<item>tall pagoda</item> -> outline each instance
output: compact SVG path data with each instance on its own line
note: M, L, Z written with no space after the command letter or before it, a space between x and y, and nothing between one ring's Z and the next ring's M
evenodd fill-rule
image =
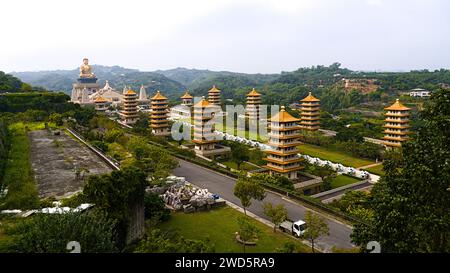
M180 97L182 99L182 103L181 105L189 107L193 106L193 96L190 95L188 91L186 91L184 95Z
M401 143L409 139L408 134L410 134L409 129L409 110L411 109L405 106L396 98L396 102L392 105L388 107L384 108L387 112L385 114L386 119L385 120L384 131L385 135L383 138L383 144L388 148L392 148L401 147Z
M261 95L261 94L256 91L254 87L247 95L246 112L246 116L251 120L257 120L260 116Z
M304 160L298 155L299 151L296 147L301 144L298 140L299 136L298 131L301 127L297 123L301 120L294 117L286 111L283 105L280 112L269 119L271 132L269 134L269 140L268 144L271 148L265 152L268 156L264 159L268 162L264 167L269 170L270 175L276 174L281 175L294 180L298 178L298 171L304 168L299 163Z
M138 117L137 100L137 94L132 90L128 90L128 91L124 93L123 102L123 108L121 112L122 121L126 124L134 124L136 121Z
M315 131L319 129L320 119L320 100L316 98L309 91L309 95L300 101L301 103L301 118L300 125L303 130Z
M154 134L158 136L168 136L171 134L169 128L168 115L167 117L168 109L168 99L159 92L161 91L157 91L156 95L151 98L151 108L150 115L151 127Z
M215 128L213 121L214 115L217 110L217 106L210 103L204 98L193 106L194 120L194 136L192 141L195 145L194 151L198 155L210 158L214 158L214 156L221 154L225 154L230 152L230 148L222 145L218 144L219 140L217 140L214 132Z
M214 84L213 86L208 92L208 102L213 105L220 106L220 100L221 90L219 90Z
M95 110L100 113L104 113L108 108L108 101L100 95L94 101L95 106Z

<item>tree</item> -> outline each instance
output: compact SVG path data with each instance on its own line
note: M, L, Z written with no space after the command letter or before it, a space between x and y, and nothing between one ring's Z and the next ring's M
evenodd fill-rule
M104 213L98 210L88 211L89 212L79 213L49 214L40 214L32 217L31 219L21 223L11 231L16 238L10 247L12 251L31 253L60 253L69 251L66 248L68 242L73 241L79 242L81 246L81 252L117 252L116 243L115 222Z
M106 174L98 176L90 176L83 190L87 202L95 204L97 208L107 212L109 216L117 221L117 227L119 238L119 244L122 246L142 237L144 233L144 198L145 188L147 184L145 173L135 167L130 167L118 171L114 171L110 174Z
M271 203L265 202L263 208L264 206L264 212L265 214L271 221L274 224L273 231L276 232L276 228L284 221L288 218L288 214L287 210L283 204L279 204L275 206Z
M238 233L243 245L243 251L245 254L246 250L246 243L251 241L257 239L257 238L261 231L257 228L257 226L253 224L247 216L241 216L237 218L239 229Z
M449 236L450 224L450 195L448 190L450 178L450 152L449 148L450 140L450 91L442 90L434 93L420 114L422 122L413 139L402 144L401 150L391 152L386 154L384 162L385 177L375 184L372 191L373 198L371 207L374 211L373 220L367 225L359 224L355 226L351 239L364 250L368 241L378 241L383 252L409 253L414 252L448 252L450 248Z
M166 208L164 201L158 194L152 193L146 193L145 198L144 196L145 214L145 218L148 219L153 219L157 221L163 221L167 219L170 215L170 210Z
M234 190L234 195L240 199L242 205L244 210L244 214L246 215L246 210L251 204L252 199L261 200L265 199L265 191L263 187L253 179L249 179L246 175L241 175L238 179L235 185Z
M329 229L327 224L324 219L324 218L317 214L310 211L307 211L305 216L305 220L306 224L307 227L303 236L311 242L312 250L313 253L314 251L314 246L316 239L320 237L321 236L330 234L329 233Z
M62 115L57 113L52 113L49 117L49 121L54 122L56 126L62 126L63 124L63 122Z
M236 142L232 145L231 150L231 161L235 162L237 166L237 169L240 170L240 167L242 163L249 160L249 151L248 147L244 144Z
M182 236L176 232L166 231L162 231L158 229L152 229L148 233L146 238L142 241L140 243L135 252L142 253L211 253L215 252L215 248L208 238L204 240L197 240L187 239Z

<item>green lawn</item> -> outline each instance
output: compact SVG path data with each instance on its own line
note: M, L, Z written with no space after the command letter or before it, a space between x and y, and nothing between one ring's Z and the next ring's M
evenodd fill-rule
M4 202L3 207L17 209L27 209L36 207L39 201L37 188L33 176L30 159L30 143L26 132L24 123L21 122L10 125L8 129L11 134L11 148L5 170L4 178L4 182L8 189L8 193L2 203ZM27 128L35 128L34 123Z
M355 183L360 181L360 180L349 176L343 175L339 175L333 179L331 183L332 190L333 189Z
M235 241L235 233L238 229L237 218L243 214L230 207L226 207L205 212L199 212L188 214L181 212L172 213L170 219L159 226L164 230L173 229L177 231L183 236L188 239L205 239L207 236L215 246L215 251L221 253L228 252L243 252L243 247ZM294 242L297 246L299 252L310 252L310 248L304 245L298 240L285 235L281 232L273 233L273 229L257 221L252 219L252 222L257 225L261 232L259 239L256 246L246 246L246 252L260 253L269 252L275 252L276 248L281 247L287 242Z
M365 170L374 174L381 175L379 176L384 176L385 174L385 172L383 170L383 164L382 164L372 167L364 169Z
M331 161L335 163L340 163L346 166L355 167L355 168L372 164L376 163L368 159L357 158L340 151L335 151L328 148L313 145L305 143L299 146L300 153L315 157L321 158L322 159Z
M258 169L257 167L250 164L243 162L240 167L241 169L239 170L250 171ZM227 162L219 162L229 167L230 168L237 170L237 164L235 162L229 161L225 161Z

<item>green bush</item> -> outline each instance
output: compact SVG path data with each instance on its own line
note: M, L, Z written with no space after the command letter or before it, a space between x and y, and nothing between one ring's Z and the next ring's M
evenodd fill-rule
M114 230L115 224L112 220L108 219L107 215L98 211L95 210L83 213L43 214L36 215L27 221L19 223L14 229L9 231L9 234L15 237L14 244L9 248L15 252L26 253L55 253L70 252L66 248L68 242L73 241L79 242L81 246L81 252L116 252L116 235Z

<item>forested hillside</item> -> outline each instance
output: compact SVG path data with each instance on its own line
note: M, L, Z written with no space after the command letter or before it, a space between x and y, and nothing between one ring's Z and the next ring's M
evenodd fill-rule
M142 84L146 87L147 92L151 94L158 90L162 91L169 96L177 96L183 92L186 87L176 81L170 79L161 74L150 72L141 72L135 69L129 69L116 66L111 67L98 65L93 65L92 68L102 86L104 85L106 80L109 80L110 85L118 90L122 90L124 85L131 86L131 89L138 90ZM68 93L72 90L72 86L78 77L78 69L71 70L60 70L50 71L28 72L17 72L11 73L24 81L35 86L40 86L53 91L62 91Z
M0 71L0 93L9 92L22 92L31 91L32 87L28 84L24 83L19 79L9 74L3 73L5 72Z

